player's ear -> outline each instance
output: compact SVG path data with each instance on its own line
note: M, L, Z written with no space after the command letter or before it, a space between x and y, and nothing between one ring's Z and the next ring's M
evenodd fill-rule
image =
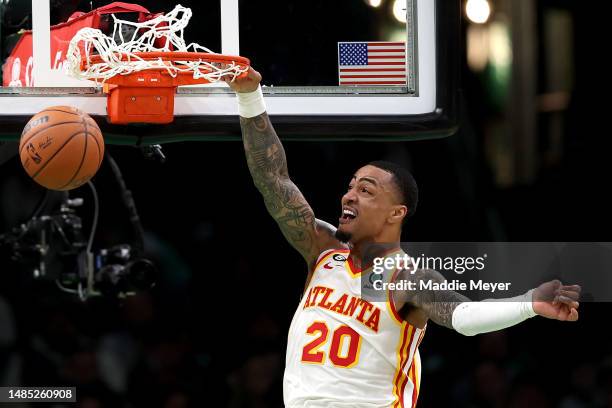
M403 220L407 215L408 210L407 206L403 205L397 205L392 208L391 214L388 218L388 222L394 224L399 223L400 225L403 221Z

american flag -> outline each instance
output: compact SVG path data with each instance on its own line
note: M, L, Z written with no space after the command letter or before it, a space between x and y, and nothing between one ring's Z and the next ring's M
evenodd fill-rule
M406 58L406 42L338 42L339 73L339 85L407 85Z

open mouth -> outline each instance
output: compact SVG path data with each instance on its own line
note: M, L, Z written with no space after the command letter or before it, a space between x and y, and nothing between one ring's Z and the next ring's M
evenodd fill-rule
M342 214L339 220L340 224L346 224L352 222L357 216L357 211L351 208L344 207L342 211Z

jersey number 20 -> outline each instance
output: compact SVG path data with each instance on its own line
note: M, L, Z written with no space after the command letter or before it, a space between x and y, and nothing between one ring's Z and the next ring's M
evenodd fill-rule
M342 325L332 332L331 344L328 355L330 360L334 366L348 368L355 366L358 361L361 340L361 336L354 330L346 325ZM316 363L321 364L325 362L325 353L318 350L326 343L330 331L325 322L320 321L316 321L307 328L306 334L317 337L304 346L302 354L302 361L306 363ZM344 348L344 343L348 340L348 346L342 356L341 353Z

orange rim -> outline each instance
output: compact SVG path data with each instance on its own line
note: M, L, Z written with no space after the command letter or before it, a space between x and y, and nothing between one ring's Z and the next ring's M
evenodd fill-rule
M118 53L117 55L123 60L133 60L132 55L143 60L153 60L160 59L172 63L176 61L199 61L213 63L234 63L241 67L246 68L250 66L250 60L244 57L210 53L196 52L139 52L135 53L127 54ZM105 62L100 55L91 55L88 59L84 57L81 66L82 68L87 66ZM168 69L164 67L154 67L147 70L164 72ZM179 74L191 74L188 72L179 72Z

